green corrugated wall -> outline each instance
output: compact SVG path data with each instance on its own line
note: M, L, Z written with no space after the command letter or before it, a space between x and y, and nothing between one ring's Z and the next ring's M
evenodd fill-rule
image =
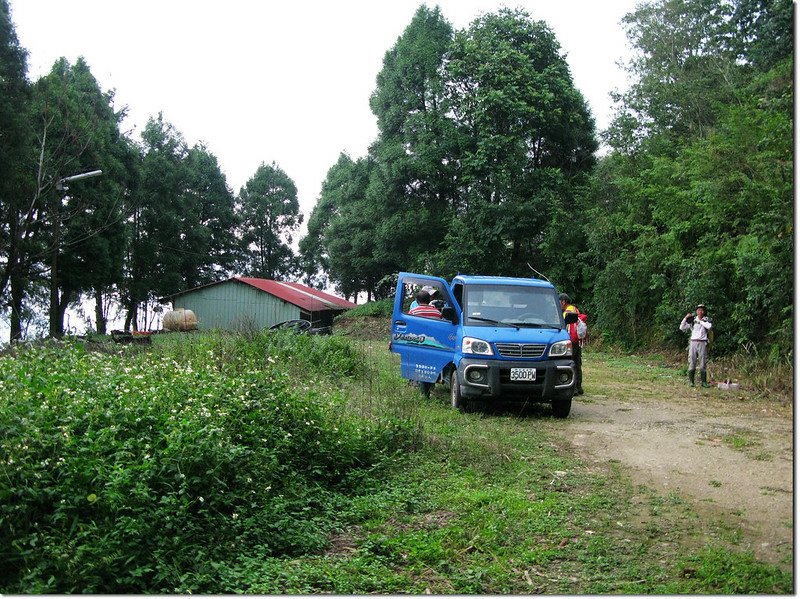
M174 309L182 308L192 310L198 319L198 328L204 330L213 329L236 330L257 330L288 320L301 318L301 309L270 294L256 289L248 285L234 281L227 281L218 284L189 291L175 298Z

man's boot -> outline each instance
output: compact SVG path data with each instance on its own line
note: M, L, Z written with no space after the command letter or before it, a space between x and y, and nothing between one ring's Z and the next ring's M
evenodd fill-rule
M710 386L707 382L707 374L705 370L701 370L700 372L701 376L701 386L704 388L709 388Z
M689 383L691 387L695 387L695 370L690 370L688 371L689 379Z

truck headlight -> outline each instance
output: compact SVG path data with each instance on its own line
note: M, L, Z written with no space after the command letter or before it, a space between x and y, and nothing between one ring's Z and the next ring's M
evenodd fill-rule
M493 350L488 342L476 338L464 337L462 341L462 354L473 354L490 356L493 355Z
M554 343L551 347L548 355L551 357L572 357L572 344L571 340L565 340L558 342Z

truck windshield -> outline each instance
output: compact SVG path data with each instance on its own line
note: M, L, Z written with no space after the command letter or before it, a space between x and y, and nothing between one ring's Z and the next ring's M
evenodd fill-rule
M504 326L560 329L562 325L560 310L555 292L550 288L509 285L470 285L465 287L464 310L466 324L489 326Z

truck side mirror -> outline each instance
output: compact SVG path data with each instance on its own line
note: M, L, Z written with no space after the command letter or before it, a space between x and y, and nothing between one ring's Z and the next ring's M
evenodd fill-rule
M454 307L450 306L447 306L442 309L441 314L442 312L442 318L449 321L453 324L457 324L458 320L456 312Z
M564 318L565 322L567 325L576 323L579 319L578 314L574 312L569 312Z

